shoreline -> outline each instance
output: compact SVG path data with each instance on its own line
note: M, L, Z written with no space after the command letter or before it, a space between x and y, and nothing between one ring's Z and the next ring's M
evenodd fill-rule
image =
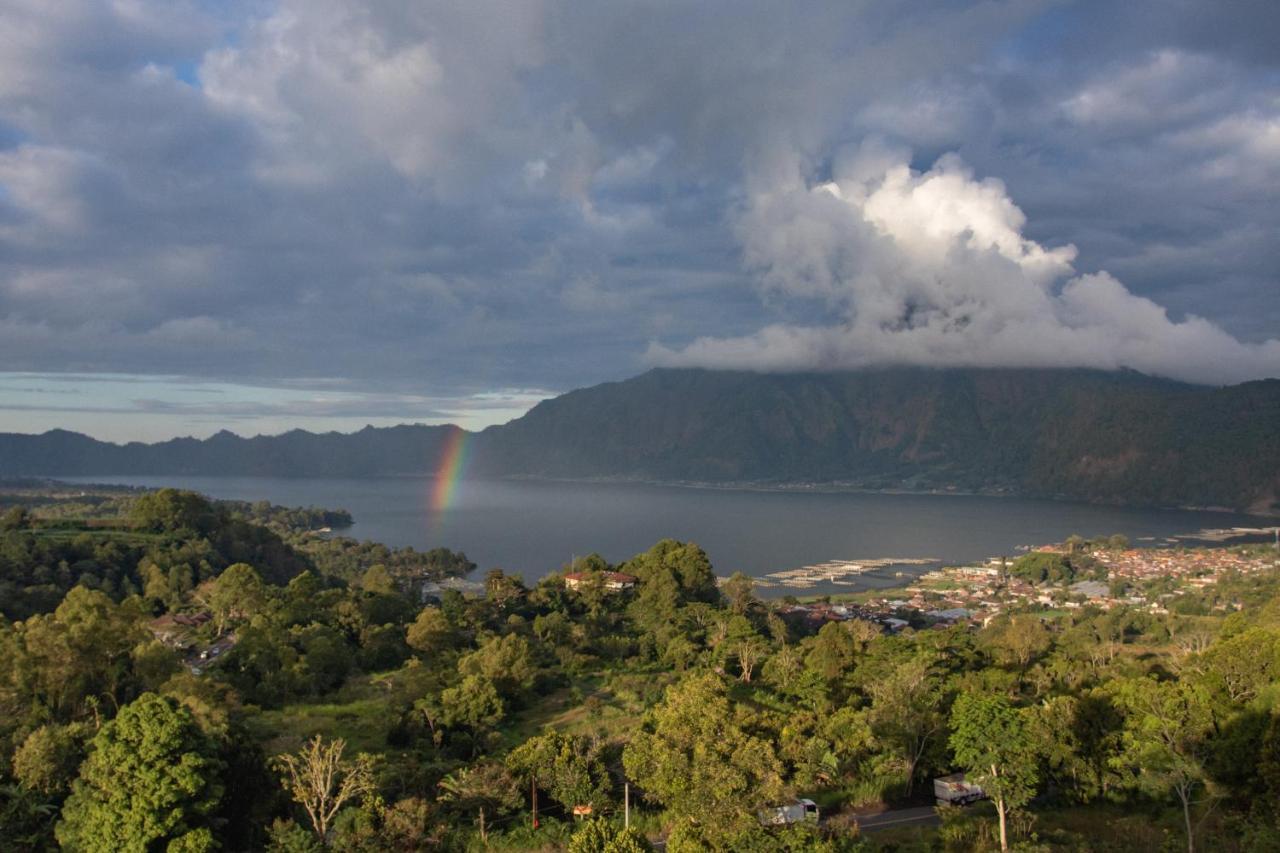
M618 476L590 477L557 477L537 475L510 475L478 474L474 479L483 481L607 485L635 485L709 491L773 494L873 495L898 496L1009 498L1133 510L1177 511L1242 516L1269 520L1280 519L1280 509L1262 510L1254 506L1244 509L1215 505L1174 505L1127 502L1115 500L1091 500L1063 494L1049 495L1023 492L1013 488L963 489L956 487L919 488L874 488L843 481L820 482L804 481L787 482L671 480ZM104 487L141 488L109 481L113 477L131 478L172 478L193 477L227 479L252 478L299 480L438 479L435 472L400 472L359 475L289 475L254 473L219 474L164 474L58 475L12 478Z
M1280 518L1280 510L1260 511L1252 507L1244 509L1210 505L1176 505L1136 503L1108 500L1090 500L1067 495L1047 495L1022 492L1011 488L987 489L961 489L953 486L927 489L895 488L873 488L838 481L821 483L800 481L775 483L752 481L719 482L690 480L668 480L634 477L557 477L526 475L506 475L477 478L518 482L617 485L640 485L712 491L729 491L774 494L850 494L904 496L1007 498L1125 509L1195 512L1273 519ZM406 475L393 476L420 476L434 479L434 475Z

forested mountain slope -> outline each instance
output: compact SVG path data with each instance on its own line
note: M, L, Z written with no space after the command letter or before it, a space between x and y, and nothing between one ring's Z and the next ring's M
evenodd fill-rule
M1131 373L1069 370L954 370L894 369L840 373L779 375L691 370L655 370L629 381L596 386L541 403L521 419L485 432L485 463L506 474L581 477L609 476L716 482L840 482L872 488L928 488L993 489L1131 503L1270 507L1280 474L1280 380L1218 389L1180 384Z
M895 369L783 375L695 370L654 370L632 379L578 390L541 403L523 417L473 436L472 470L486 475L770 484L818 483L877 489L958 489L1058 496L1116 503L1217 506L1273 512L1280 489L1280 379L1219 388L1188 385L1126 372L1018 369ZM318 435L298 430L278 436L242 439L224 431L206 440L179 439L154 445L111 445L60 430L38 436L0 435L0 475L247 474L302 476L428 473L436 469L450 427L405 426Z

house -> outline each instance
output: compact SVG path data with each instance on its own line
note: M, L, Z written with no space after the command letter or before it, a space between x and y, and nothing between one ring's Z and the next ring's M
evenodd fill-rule
M570 589L575 590L599 577L607 591L621 591L634 588L638 581L638 577L618 572L606 571L604 572L573 572L564 574L565 585Z
M148 626L158 641L167 646L175 648L187 645L190 641L192 632L211 620L212 616L207 612L199 612L194 614L182 613L174 613L166 614L151 621Z

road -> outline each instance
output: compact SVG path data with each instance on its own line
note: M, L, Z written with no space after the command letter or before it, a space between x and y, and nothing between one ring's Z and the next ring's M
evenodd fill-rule
M940 820L933 806L921 806L909 808L898 809L857 817L858 825L863 832L869 832L901 826L918 825L935 826L940 824Z
M193 674L200 675L203 670L216 661L219 657L232 649L239 640L236 634L228 634L218 638L211 646L201 652L194 652L186 659L185 663Z
M861 832L872 832L896 827L917 825L924 826L939 826L941 822L933 806L915 807L891 810L874 814L856 816L856 819ZM666 849L666 838L651 841L656 853L663 853Z

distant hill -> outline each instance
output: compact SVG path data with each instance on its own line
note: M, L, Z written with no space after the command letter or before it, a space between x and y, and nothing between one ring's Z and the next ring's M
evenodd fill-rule
M633 379L581 389L541 403L521 418L473 436L473 470L499 476L630 479L767 485L824 484L873 489L951 489L1061 497L1124 504L1216 506L1272 512L1280 510L1280 380L1271 380L1218 389L1166 381L1134 373L1078 370L988 369L898 369L782 375L696 370L654 370ZM344 435L301 432L245 440L224 432L204 441L181 439L154 445L111 445L59 430L39 436L0 435L0 475L218 474L349 475L420 473L435 470L443 440L454 427L403 426Z
M452 426L405 425L388 428L367 428L352 434L329 433L317 434L297 429L277 436L242 438L224 430L204 440L181 438L154 444L131 443L123 445L101 442L77 433L57 429L37 436L0 432L0 476L223 475L302 476L360 476L427 472L433 469L445 438L459 428Z
M633 379L579 390L541 403L519 420L486 431L486 462L497 473L564 477L622 477L709 482L836 483L875 489L937 489L1000 491L1118 503L1272 509L1280 488L1280 381L1272 380L1219 389L1160 380L1127 371L984 369L935 370L902 368L815 374L767 374L695 370L655 370Z

